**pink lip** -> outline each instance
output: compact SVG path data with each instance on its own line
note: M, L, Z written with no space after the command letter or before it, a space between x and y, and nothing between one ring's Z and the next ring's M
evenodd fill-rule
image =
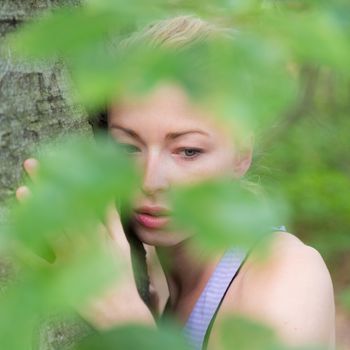
M164 227L169 221L169 217L163 216L157 216L151 215L147 213L135 213L135 219L142 225L148 228L152 228L153 229Z
M150 206L146 205L135 209L135 212L143 214L148 214L154 216L166 216L170 214L170 210L166 208L158 206Z

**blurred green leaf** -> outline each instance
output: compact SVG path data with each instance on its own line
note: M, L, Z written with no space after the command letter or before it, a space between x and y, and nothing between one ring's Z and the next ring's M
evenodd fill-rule
M236 316L228 317L223 321L222 321L219 329L218 340L215 349L219 350L230 349L253 350L298 350L326 350L326 347L320 346L290 346L286 345L278 338L277 334L274 330L264 323L241 316Z
M61 9L37 18L23 27L10 43L16 53L35 58L64 58L73 79L72 89L86 108L97 109L126 93L147 93L159 80L173 80L184 86L195 101L201 103L215 115L232 122L240 132L253 127L257 132L274 130L277 121L281 121L281 134L266 133L274 141L272 149L262 150L262 170L257 167L253 176L279 194L276 198L250 191L238 181L211 182L173 191L177 227L194 232L196 242L212 251L237 245L248 247L279 224L286 224L290 216L296 233L325 253L329 250L335 256L349 248L349 163L349 112L350 8L348 0L263 1L231 0L205 1L86 0L81 7ZM33 197L13 211L12 228L1 228L3 247L17 254L21 267L20 279L0 300L0 344L5 349L28 349L37 315L52 309L76 306L119 275L120 267L111 261L96 237L96 224L103 216L107 203L119 196L125 203L137 186L137 177L132 167L111 142L67 141L42 158L38 182L32 186ZM165 18L182 13L199 14L210 21L219 22L232 29L229 40L209 40L182 50L158 49L136 42L136 46L123 50L118 45L131 32L154 19ZM181 348L185 346L172 330L159 332L140 326L127 326L88 339L81 349L136 348ZM222 349L282 349L268 329L254 323L234 320L222 326ZM62 238L66 234L70 241L57 245L66 252L64 260L55 265L46 265L12 242L17 241L49 259L54 259L52 239ZM302 74L304 66L315 68L320 72L308 98L309 106L299 105L299 93L305 89ZM342 296L343 304L348 305L348 290ZM346 253L340 263L346 265Z
M272 231L276 225L286 222L287 218L286 204L279 200L272 200L265 198L260 194L255 193L237 180L225 180L223 181L213 181L199 184L188 187L177 188L172 191L172 199L174 210L174 215L177 225L187 232L193 233L197 242L210 250L226 248L230 246L240 246L245 248L249 248L262 236Z
M136 350L143 349L148 350L163 349L165 345L168 350L189 350L189 348L178 329L167 328L163 327L158 330L149 327L138 325L124 325L126 326L119 327L107 332L93 335L82 342L75 350L98 350L121 349Z
M28 349L28 344L32 344L34 332L44 317L50 314L85 307L88 300L97 295L107 287L114 285L120 276L120 270L111 255L106 254L106 250L101 248L97 241L87 239L79 244L70 244L65 247L70 256L58 264L44 266L30 270L28 268L22 271L17 281L10 286L5 295L0 296L0 306L2 311L0 317L0 343L7 349ZM84 249L81 248L84 242Z
M10 238L16 238L26 245L32 247L39 253L43 254L47 253L47 240L54 240L55 236L60 235L66 230L72 230L78 233L89 232L94 228L97 220L103 220L108 203L118 200L122 203L127 203L127 199L133 194L138 182L138 176L133 165L123 152L112 139L104 139L100 137L95 141L85 138L65 139L47 150L45 156L39 157L40 167L37 178L34 184L30 185L32 196L24 203L15 207L12 213L11 221L13 225Z
M245 318L237 316L227 318L221 323L218 343L218 348L223 349L233 349L233 348L245 350L252 350L257 349L261 350L274 349L283 349L278 344L274 331L261 323Z
M341 293L339 297L341 302L345 307L348 310L350 310L350 288L345 288Z

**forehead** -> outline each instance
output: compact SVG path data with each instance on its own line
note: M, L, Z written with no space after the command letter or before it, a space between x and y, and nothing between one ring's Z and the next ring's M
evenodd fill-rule
M194 103L184 89L178 85L161 83L144 96L124 96L111 106L109 113L109 125L114 123L146 131L150 128L155 127L159 130L194 128L200 128L211 133L225 133L225 125L211 114L207 112L204 107Z

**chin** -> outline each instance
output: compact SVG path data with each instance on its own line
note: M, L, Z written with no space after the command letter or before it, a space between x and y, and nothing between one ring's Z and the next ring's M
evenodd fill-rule
M169 247L177 245L185 241L188 237L184 235L177 232L173 232L169 230L163 229L157 229L147 228L143 226L139 223L134 220L132 224L133 226L133 233L139 240L145 244L158 247Z

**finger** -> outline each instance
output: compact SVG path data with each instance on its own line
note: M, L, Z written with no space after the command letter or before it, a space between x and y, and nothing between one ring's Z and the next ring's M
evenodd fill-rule
M114 254L116 253L121 257L125 259L130 259L130 246L125 234L118 210L116 208L114 203L111 203L107 208L106 212L105 221L104 225L106 229L108 237L110 238L109 244Z
M31 194L29 188L26 186L20 186L16 191L16 197L18 201L22 203L23 202L28 198L29 198L30 194Z
M23 166L25 170L28 174L32 180L35 180L37 173L39 165L38 160L34 158L28 158L23 162Z
M120 216L114 204L115 203L110 203L107 207L105 217L105 225L109 234L114 240L118 234L118 236L123 232L123 228L121 223Z

